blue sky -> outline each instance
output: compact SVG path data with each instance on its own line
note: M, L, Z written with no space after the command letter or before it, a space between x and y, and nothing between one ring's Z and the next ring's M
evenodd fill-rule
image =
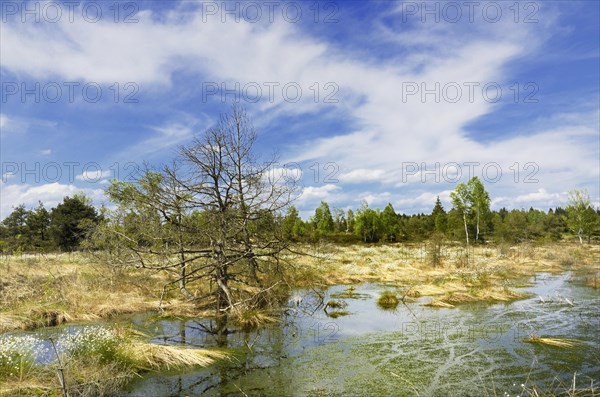
M566 204L568 190L586 188L598 204L600 179L600 1L489 2L309 1L242 2L158 1L107 2L1 1L0 13L0 119L2 168L0 218L7 216L15 205L35 206L39 199L51 208L67 196L83 190L97 204L108 203L103 194L110 178L128 179L139 165L159 166L173 158L179 145L190 143L194 135L210 127L235 99L247 109L259 134L258 153L267 156L277 151L282 168L302 169L301 192L295 203L307 217L322 199L339 208L358 208L364 199L375 208L391 203L399 213L430 212L437 195L449 209L448 195L458 181L466 181L472 173L482 178L491 194L493 207L546 209Z

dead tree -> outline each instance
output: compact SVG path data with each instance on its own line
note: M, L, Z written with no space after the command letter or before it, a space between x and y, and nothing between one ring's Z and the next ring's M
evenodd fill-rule
M288 246L281 229L282 212L293 199L296 192L295 181L273 171L276 158L261 162L253 155L257 135L243 109L234 107L231 113L222 116L218 124L195 138L192 144L180 148L179 158L159 171L147 171L135 182L115 182L108 188L108 195L119 207L104 225L104 233L110 235L110 244L119 246L120 262L144 268L170 272L175 275L172 281L186 298L214 305L219 314L258 304L278 281L273 277L280 268L281 254Z

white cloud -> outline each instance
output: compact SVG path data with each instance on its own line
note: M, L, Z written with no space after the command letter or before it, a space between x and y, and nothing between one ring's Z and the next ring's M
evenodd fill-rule
M40 150L40 154L43 155L49 155L53 152L52 151L51 149L42 149L44 150Z
M381 181L382 178L385 174L385 170L379 169L369 169L359 168L346 173L341 174L339 178L343 183L361 183Z
M415 193L416 196L411 195L394 201L392 203L396 211L401 213L408 212L407 209L413 209L418 212L430 213L434 206L438 196L446 211L449 211L452 207L450 197L451 190L444 190L437 192L429 192Z
M81 181L89 182L93 183L97 182L101 182L101 180L107 178L113 174L113 171L109 170L87 170L76 176L75 179Z
M312 186L304 187L298 199L299 202L304 203L313 203L321 201L335 202L336 193L340 193L341 187L333 184L325 184L325 185L316 187Z
M498 197L492 200L492 207L497 209L502 207L515 208L523 208L527 209L530 207L545 210L552 207L561 206L565 206L569 197L566 192L549 192L544 188L538 188L537 190L533 191L513 197L505 197L507 196Z
M8 116L4 113L0 113L0 131L3 137L9 134L20 134L25 133L33 126L44 128L48 131L55 129L58 125L56 121L41 119L34 117L30 117Z
M392 200L392 194L388 192L383 192L381 193L364 193L359 196L359 198L355 200L358 202L366 201L369 206L383 206Z
M190 76L188 84L200 90L202 82L277 83L297 82L307 94L314 82L334 82L339 88L337 105L313 101L312 95L304 95L298 104L287 103L278 95L273 103L263 103L262 110L270 109L271 114L313 112L331 106L338 117L348 117L356 127L337 136L327 136L311 141L287 154L290 161L317 160L334 161L346 172L339 176L340 184L305 188L299 201L309 205L320 200L337 201L364 196L375 202L385 192L392 199L408 186L413 188L393 203L405 206L433 205L432 194L415 190L425 188L418 173L403 180L402 162L433 163L497 162L503 171L502 180L489 186L497 196L518 198L527 195L532 185L522 182L530 170L524 168L527 163L534 164L539 186L553 186L554 191L566 191L574 181L598 183L598 118L564 113L556 125L540 125L536 131L524 131L518 136L482 143L471 137L465 130L466 125L495 110L499 107L485 100L479 88L471 101L465 83L503 82L511 78L510 64L515 58L536 54L556 16L553 9L538 24L514 24L509 17L496 24L416 24L416 28L393 30L381 22L373 34L387 43L409 49L390 60L373 62L304 34L298 26L278 19L273 24L223 23L217 18L202 21L202 12L180 4L161 18L147 10L137 13L138 24L116 24L106 19L92 25L80 19L71 24L65 19L56 24L4 24L2 34L2 66L12 72L42 79L58 77L66 81L135 82L157 92L171 84L174 72L183 71ZM118 153L118 159L143 158L184 142L196 132L197 120L176 117L171 121L151 128L153 135ZM414 83L419 88L458 84L464 95L455 103L402 95ZM347 193L345 184L359 184L365 182L381 182L383 192ZM517 183L510 167L516 163L519 169ZM8 123L4 115L0 115L0 126Z

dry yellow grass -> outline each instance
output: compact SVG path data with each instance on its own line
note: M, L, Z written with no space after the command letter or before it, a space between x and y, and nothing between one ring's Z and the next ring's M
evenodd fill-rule
M448 245L441 250L441 266L431 266L426 244L407 244L338 246L325 244L300 246L296 249L310 254L291 256L286 259L294 267L288 272L287 281L291 287L377 282L395 285L400 288L399 295L407 297L440 296L437 300L450 304L475 301L504 301L523 298L519 294L504 287L508 281L521 279L539 272L560 272L571 269L581 280L582 284L598 289L600 246L558 243L546 246L523 245L511 247L475 246L470 249L468 259L464 247L457 245ZM162 286L169 280L165 274L136 269L126 269L99 263L92 257L79 253L67 254L0 256L0 332L18 329L26 329L72 321L91 321L110 316L158 309ZM180 298L176 291L165 297L162 306L166 314L182 316L201 316L210 314L205 307L200 310L195 304ZM258 319L249 318L250 324Z
M296 257L294 261L298 272L292 284L307 286L316 283L323 285L351 284L362 282L377 282L396 285L404 289L407 297L442 296L428 304L450 307L456 304L479 301L498 302L522 299L528 296L505 286L539 272L559 273L568 270L578 271L588 269L585 274L585 283L592 287L598 284L598 258L600 254L600 246L565 243L557 243L543 246L524 245L509 247L481 246L471 247L467 261L465 248L458 245L450 245L442 249L442 266L433 267L428 257L426 244L357 245L344 247L321 245L316 247L306 246L302 248L312 256Z
M226 353L220 351L203 349L197 349L178 346L166 345L160 345L138 341L132 341L127 348L133 357L143 365L155 369L191 366L207 366L213 363L217 360L229 357Z
M446 302L440 300L434 299L424 305L427 306L432 307L447 308L454 308L455 306Z
M533 335L523 341L530 343L534 343L563 348L571 349L581 345L582 343L578 340L563 338L557 338L541 337Z
M0 332L18 329L28 329L44 326L51 326L73 321L91 321L120 314L139 312L158 309L161 287L167 281L166 277L133 269L125 269L96 263L93 258L82 254L49 254L39 255L5 256L0 258ZM186 305L166 304L169 308L188 309Z
M245 330L249 330L256 329L263 326L267 325L276 324L279 320L279 318L269 313L257 310L249 310L245 311L239 311L235 313L233 320Z
M22 381L13 381L9 383L0 384L0 396L20 396L43 395L56 395L56 388L47 386L47 383L43 382L39 382L27 380Z

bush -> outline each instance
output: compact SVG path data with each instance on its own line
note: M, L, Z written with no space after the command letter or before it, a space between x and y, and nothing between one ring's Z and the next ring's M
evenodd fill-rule
M444 242L444 237L442 233L434 232L431 237L427 244L427 255L428 261L433 267L437 267L442 265L442 250Z

